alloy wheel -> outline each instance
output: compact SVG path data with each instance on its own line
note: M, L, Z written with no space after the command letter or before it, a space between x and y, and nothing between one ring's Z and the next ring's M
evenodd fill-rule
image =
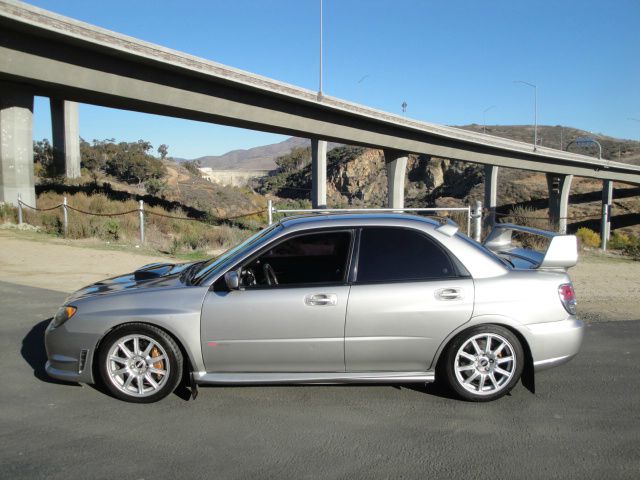
M472 394L481 396L492 395L504 389L510 382L516 371L516 356L514 348L508 340L502 336L495 333L481 333L468 338L457 351L454 361L455 376L460 386Z
M171 366L167 352L159 342L148 336L140 334L130 334L119 339L113 343L106 356L106 370L109 380L118 390L127 395L135 397L147 397L156 393L163 388L169 378Z

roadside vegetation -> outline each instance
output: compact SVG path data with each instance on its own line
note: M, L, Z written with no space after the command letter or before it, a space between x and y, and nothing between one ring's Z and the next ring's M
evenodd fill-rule
M509 215L500 219L505 223L512 223L533 228L548 230L554 230L548 219L542 216L539 212L531 208L518 206L511 211ZM640 261L640 237L620 231L613 231L607 244L607 249L613 251ZM582 249L596 249L601 247L601 239L599 233L586 227L581 227L575 233L578 240L579 247ZM541 238L528 235L515 236L524 247L538 250L542 250L548 246L548 242Z
M66 239L94 239L112 244L138 246L140 231L138 208L140 199L144 201L145 217L145 247L172 255L203 256L230 248L266 224L266 200L248 189L215 185L202 179L196 161L180 165L168 158L169 147L164 144L155 149L148 141L121 142L111 139L87 141L81 140L81 178L69 180L55 170L52 145L46 139L34 142L34 169L36 177L37 211L23 207L23 221L45 233L65 237L63 209L54 207L61 204L65 196L69 206ZM17 209L9 205L0 205L0 223L17 223Z
M145 206L145 246L154 250L172 255L191 254L204 256L211 253L226 249L238 243L251 234L252 230L229 224L213 224L214 220L182 220L166 217L165 215L188 218L188 213L180 209L169 211L157 206ZM72 210L68 210L68 230L65 238L76 239L94 238L110 243L134 246L140 243L140 229L138 211L138 202L134 200L118 201L110 200L105 194L93 194L77 193L67 196L69 205L79 210L96 213L100 215L89 215ZM37 228L43 232L57 236L65 236L62 207L47 211L33 211L24 207L23 212L24 222ZM38 208L47 209L62 203L62 195L53 193L44 193L38 199ZM17 223L17 208L4 204L0 209L0 222L5 223ZM106 214L117 214L128 211L132 213L110 217Z

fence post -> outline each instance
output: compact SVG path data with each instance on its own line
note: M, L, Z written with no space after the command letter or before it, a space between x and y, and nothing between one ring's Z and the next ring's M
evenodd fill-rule
M609 234L609 223L608 225L609 219L609 204L602 204L602 211L601 234L601 247L603 251L607 251L607 242Z
M474 232L474 236L476 241L480 242L482 235L482 201L476 201L476 208L474 214L474 226L475 224Z
M140 244L141 246L144 242L144 204L143 200L139 200L139 213L140 235Z
M23 215L22 204L21 195L22 194L18 193L18 225L22 225L23 221Z
M272 225L273 221L273 209L272 200L268 200L268 225Z
M471 232L471 219L472 213L471 206L467 206L467 228L466 232L467 236L471 237L472 233Z
M64 236L66 237L68 234L68 215L67 200L67 196L63 197L63 222Z

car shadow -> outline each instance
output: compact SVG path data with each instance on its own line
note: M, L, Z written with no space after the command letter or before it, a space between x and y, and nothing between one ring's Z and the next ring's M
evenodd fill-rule
M422 384L412 384L402 385L401 388L405 388L416 392L432 396L448 399L450 400L463 401L457 396L449 390L446 386L442 385L438 382Z
M22 340L21 354L25 361L29 364L33 371L36 378L44 382L64 385L79 386L79 384L74 382L67 382L55 379L51 377L46 373L45 364L47 360L47 356L44 341L44 336L47 326L50 322L52 318L36 323Z

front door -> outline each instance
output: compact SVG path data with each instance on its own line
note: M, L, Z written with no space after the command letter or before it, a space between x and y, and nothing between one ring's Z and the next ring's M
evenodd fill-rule
M237 267L241 277L241 289L230 291L215 286L206 296L202 312L202 349L207 372L344 372L344 330L347 303L350 287L345 283L353 234L349 231L323 231L303 234L276 241L256 256Z

